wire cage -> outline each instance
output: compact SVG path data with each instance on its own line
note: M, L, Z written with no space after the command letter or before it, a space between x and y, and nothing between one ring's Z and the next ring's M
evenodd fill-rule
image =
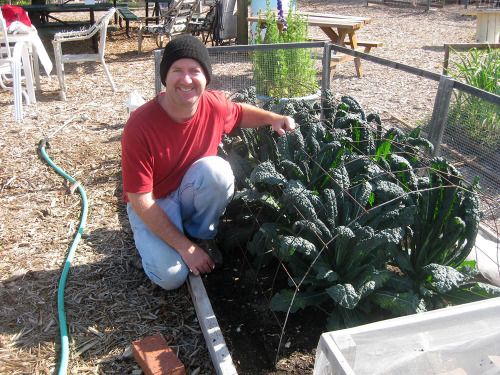
M258 283L269 307L276 312L281 330L276 349L277 359L283 347L287 322L291 314L306 308L317 309L316 314L325 314L326 328L333 329L396 316L432 310L450 303L462 303L474 295L491 296L498 292L477 282L475 271L464 263L472 250L481 218L479 206L488 213L487 220L499 241L497 229L500 184L493 179L486 190L480 190L475 176L479 175L480 184L493 173L486 172L492 165L474 168L484 163L491 164L491 157L480 142L475 147L473 138L453 129L464 110L453 111L461 92L489 104L493 111L498 111L499 97L438 74L327 43L322 42L280 45L230 46L209 48L213 69L211 88L223 91L235 101L245 101L294 117L297 124L295 132L277 138L268 128L244 129L234 137L222 140L221 153L231 163L236 180L236 193L221 225L220 240L222 247L232 253L238 248L255 275L266 273L267 279ZM304 50L310 60L319 94L315 99L283 100L258 91L266 89L259 72L257 54L269 54L270 60L287 50ZM341 79L345 72L340 70L331 75L330 55L340 52L361 59L366 73L362 80L370 80L370 69L386 69L385 80L401 81L398 92L384 90L384 82L376 83L377 93L369 83L354 90ZM370 99L375 95L383 98L385 106L396 109L405 106L419 107L420 111L408 119L392 116L371 104ZM282 77L287 68L280 70L270 64L263 69L271 82L283 80L291 87L305 81ZM405 102L405 90L422 93L422 103ZM155 62L160 62L161 51L155 51ZM158 78L156 92L162 90Z

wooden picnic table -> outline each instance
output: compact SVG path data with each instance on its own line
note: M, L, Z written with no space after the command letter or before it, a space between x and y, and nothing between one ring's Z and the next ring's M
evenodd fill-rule
M95 22L95 11L106 11L115 6L117 0L113 0L113 3L103 3L87 4L83 3L45 4L24 5L22 6L30 15L34 13L40 15L42 23L36 26L39 27L44 27L51 26L51 24L61 24L65 26L70 26L76 23L70 21L62 20L53 15L53 13L78 12L89 12L89 25L93 25ZM98 49L97 34L92 37L93 50L97 51ZM77 24L82 24L82 21L76 21ZM57 22L56 23L48 21L51 19Z
M369 52L372 47L376 47L381 45L381 43L375 42L359 42L356 33L360 29L371 22L371 18L366 17L362 17L310 12L303 12L297 11L296 14L304 17L309 26L314 26L319 27L328 38L328 40L336 44L344 46L348 46L352 49L358 49L358 47L365 47L365 52ZM344 55L339 58L334 58L332 62L337 63L354 60L356 71L358 77L362 77L361 59L350 56ZM264 14L253 16L249 16L247 21L252 22L265 21Z

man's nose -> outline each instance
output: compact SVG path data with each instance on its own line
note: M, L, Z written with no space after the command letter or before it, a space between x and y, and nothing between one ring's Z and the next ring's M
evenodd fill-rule
M185 73L183 73L181 78L182 82L189 83L193 82L192 81L191 75L187 72Z

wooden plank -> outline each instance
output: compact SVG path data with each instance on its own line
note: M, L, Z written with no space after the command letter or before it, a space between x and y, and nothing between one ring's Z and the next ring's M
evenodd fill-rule
M367 47L372 48L381 47L383 46L383 42L373 41L369 41L363 40L365 41L359 41L359 39L357 43L358 47ZM331 40L327 37L313 37L308 39L308 40L313 41L318 41L331 42Z
M203 333L208 350L215 370L218 375L237 375L237 372L217 321L201 277L190 275L188 281L188 288L195 307L198 320Z
M465 51L469 50L473 48L479 49L500 48L500 43L493 44L487 43L452 43L448 44L444 44L445 48L447 46L452 49L458 51Z
M440 149L442 142L445 127L447 122L449 106L450 101L453 89L454 81L446 76L441 76L440 79L431 120L428 140L434 145L433 156L440 156Z
M487 41L487 17L483 14L479 14L477 17L476 40L479 42L483 42Z
M322 17L307 17L306 19L307 23L313 26L320 25L328 25L333 27L348 26L359 26L363 25L363 22L361 21L348 20L336 18Z
M341 53L337 53L331 56L331 62L330 66L333 67L340 63L342 63L347 61L351 61L355 58L352 56Z
M310 16L324 18L334 18L342 20L343 19L356 22L362 22L366 24L371 23L372 19L368 17L361 17L355 16L341 15L324 13L308 12L304 12L298 11L297 14L306 16Z
M383 43L382 42L374 41L359 41L358 39L357 45L360 46L374 48L378 47L382 47L383 45Z
M363 22L357 21L351 21L343 19L336 18L320 17L307 17L307 23L311 26L319 26L319 27L323 26L337 28L345 28L351 30L355 30L359 29L363 26ZM265 22L265 18L261 16L250 16L246 19L250 22Z
M486 40L487 42L496 43L500 41L500 12L496 14L492 14L488 15L487 20L487 29Z

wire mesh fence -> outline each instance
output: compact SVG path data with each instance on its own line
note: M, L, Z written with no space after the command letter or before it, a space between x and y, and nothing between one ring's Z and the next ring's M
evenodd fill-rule
M442 142L442 154L455 164L468 180L478 177L480 182L485 212L485 219L489 221L498 219L500 196L500 177L498 173L500 169L500 104L495 104L454 89Z
M484 115L486 107L498 113L499 97L473 89L443 76L325 43L289 47L306 48L314 63L317 84L322 96L312 101L301 100L281 101L259 92L261 81L254 52L271 54L271 60L282 46L234 46L209 49L212 58L214 77L212 88L223 90L236 101L259 105L293 117L298 125L296 131L277 138L268 128L243 129L233 137L224 139L220 152L231 164L235 175L237 192L226 213L220 234L223 247L231 252L238 248L257 274L267 273L266 282L259 284L273 311L284 313L278 317L282 333L276 352L280 352L283 335L290 314L306 308L314 308L326 318L328 330L389 317L414 313L494 295L499 291L478 283L474 267L464 262L472 249L481 218L480 204L488 208L493 229L498 219L498 181L494 181L496 165L491 161L498 156L498 148L485 149L483 136L479 140L456 128L472 122L474 116L460 107L460 92L474 97ZM403 80L399 92L377 91L359 88L354 94L342 85L339 71L331 78L329 60L332 50L361 58L366 69L387 69L386 79ZM383 96L386 106L402 107L415 105L402 101L404 90L421 90L436 99L421 105L420 111L408 122L386 113L386 119L380 116L382 108L361 105L373 95ZM268 64L263 70L271 83L280 78L275 66ZM476 174L481 185L488 178L492 180L486 191L479 190ZM289 86L298 85L296 80L284 79ZM446 158L436 157L441 152Z
M232 93L251 86L256 87L256 95L263 99L271 97L289 98L294 97L302 97L317 93L320 89L322 84L322 65L323 51L322 44L318 42L315 46L306 48L298 44L291 44L276 46L253 46L247 49L240 46L229 53L224 47L220 49L212 48L211 53L215 80L211 84L211 88Z
M450 99L447 108L447 118L442 122L443 137L441 141L441 153L454 163L469 181L477 177L481 186L481 191L484 215L483 223L493 231L498 233L497 222L500 209L500 179L498 175L500 168L499 160L500 142L500 101L496 98L481 97L481 93L467 92L466 88L455 87L450 91ZM454 44L445 46L445 55L444 72L457 79L496 94L500 94L499 77L498 73L500 66L500 45L492 45L484 43L474 44Z

